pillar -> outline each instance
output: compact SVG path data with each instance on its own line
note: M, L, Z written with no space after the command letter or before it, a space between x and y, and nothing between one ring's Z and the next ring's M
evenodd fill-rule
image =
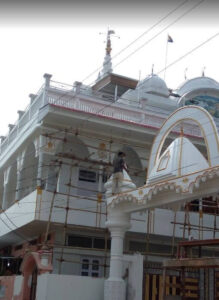
M105 281L104 290L104 300L126 300L126 282L122 279L123 273L123 245L125 233L130 227L130 215L122 212L117 209L115 210L111 210L108 215L108 220L105 225L108 227L111 234L111 248L110 267L109 278Z
M43 176L43 172L44 154L43 148L46 144L46 141L44 137L41 135L34 140L35 150L35 157L38 157L37 175L37 187L42 188L43 186L42 178Z
M22 190L22 185L23 187L22 180L22 171L24 160L25 155L25 151L23 151L17 158L17 180L16 189L15 200L17 201L21 199L23 191Z
M38 165L37 174L37 187L43 188L42 176L43 168L43 160L44 162L43 155L44 157L43 152L40 152L39 155Z
M116 103L118 96L118 86L116 83L114 94L114 100Z
M8 182L10 170L10 167L6 169L4 173L4 183L3 196L2 205L2 209L5 210L8 208Z
M21 199L22 191L22 175L21 170L18 169L17 172L17 180L16 189L15 200L18 201Z
M43 106L44 106L48 103L47 96L47 90L49 89L50 85L50 83L52 75L50 74L45 73L43 77L44 77L45 81L45 85L43 93Z
M74 84L76 94L79 94L81 89L82 83L77 81L75 81Z
M46 72L43 76L45 80L45 87L49 87L50 85L50 83L52 75L47 73Z

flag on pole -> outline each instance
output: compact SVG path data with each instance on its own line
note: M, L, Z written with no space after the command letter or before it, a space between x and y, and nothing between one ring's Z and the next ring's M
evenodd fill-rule
M169 43L173 43L173 40L171 36L169 35L168 34L167 42Z

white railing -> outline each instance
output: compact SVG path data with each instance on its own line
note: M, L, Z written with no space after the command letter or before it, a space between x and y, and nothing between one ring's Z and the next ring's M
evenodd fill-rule
M79 94L73 93L71 97L69 93L64 96L61 96L53 93L47 96L48 103L61 107L82 111L87 113L91 113L97 115L111 118L131 122L137 125L149 126L155 128L160 128L165 120L165 118L154 115L149 114L139 108L137 108L113 102L105 101L103 102L102 96L103 94L95 92L95 96L88 90L82 89ZM194 124L185 123L183 127L185 133L190 135L200 137L202 136L199 127ZM180 128L176 127L174 131L180 132Z
M50 88L51 88L64 91L68 91L75 90L75 87L72 85L59 82L51 80L50 83Z
M97 91L94 91L89 87L82 86L78 91L75 86L53 81L51 81L49 87L47 87L45 100L43 97L45 88L44 84L38 92L36 99L27 107L21 118L16 121L14 127L7 135L5 139L0 146L0 155L4 152L8 146L17 136L21 134L28 122L34 118L42 106L47 103L66 108L77 110L110 118L131 122L138 125L148 126L159 129L165 120L165 117L160 117L156 115L152 115L138 107L125 104L114 102L114 96L106 93L102 93ZM184 126L184 132L191 135L201 137L201 133L199 129L196 125L186 123ZM176 131L181 131L178 127ZM217 125L219 129L219 123Z
M0 154L3 154L14 139L21 134L24 130L29 121L33 120L37 113L38 113L39 109L43 104L43 88L41 88L37 94L37 96L33 102L27 106L22 116L15 122L14 127L11 131L8 132L5 139L1 142L0 147Z

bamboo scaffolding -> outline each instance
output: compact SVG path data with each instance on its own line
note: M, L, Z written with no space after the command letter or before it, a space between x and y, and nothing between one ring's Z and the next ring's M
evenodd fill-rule
M63 229L63 238L62 236L63 242L62 240L63 244L64 246L66 242L66 232L67 228L68 218L69 207L70 197L69 198L71 188L70 186L72 179L72 167L70 168L69 179L68 192L66 204L65 211L66 211L64 224ZM62 264L63 258L63 254L64 250L65 249L61 248L61 253L59 263L59 268L58 273L61 274Z
M186 224L182 222L171 222L171 224L175 224L174 223L177 225L184 225L185 224L185 227L191 226L189 227L199 228L199 225L193 224L189 224L191 225ZM203 226L203 228L208 229L209 229L213 230L214 228L215 227ZM219 228L216 228L216 231L219 231Z

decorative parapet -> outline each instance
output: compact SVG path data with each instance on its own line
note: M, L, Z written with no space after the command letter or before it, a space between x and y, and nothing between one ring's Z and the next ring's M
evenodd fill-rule
M51 80L52 75L48 74L44 74L45 84L39 91L37 94L30 94L30 104L26 111L23 112L19 111L19 118L15 124L18 130L13 130L10 134L10 131L0 147L0 153L2 154L17 135L19 135L22 130L29 121L33 120L33 117L45 103L61 108L82 112L113 120L117 120L128 124L147 128L148 130L157 131L165 121L166 117L162 116L157 113L149 112L141 108L141 103L138 107L134 107L128 104L125 105L114 101L114 96L105 93L94 91L89 87L83 85L79 82L75 82L76 86L59 83ZM197 138L202 138L201 132L197 126L188 122L184 122L184 132L185 136L189 136ZM176 127L172 133L179 134L180 132L180 128ZM43 97L45 86L47 89L46 102ZM166 114L171 113L167 111Z
M95 92L95 95L93 94L87 89L80 87L80 94L72 94L72 90L67 93L61 95L52 91L48 92L47 99L48 103L54 106L71 110L77 111L81 111L89 114L96 115L101 117L120 121L129 123L133 125L144 127L154 130L158 130L166 119L167 118L159 116L156 114L150 114L140 108L133 108L132 106L119 104L120 103L113 103L109 106L109 102L104 98L102 93ZM201 132L199 128L195 125L190 122L184 122L184 133L185 135L197 138L202 138ZM180 128L176 127L172 133L180 134Z
M212 181L217 182L219 175L219 166L209 168L201 171L169 180L160 181L160 182L144 186L140 188L124 193L122 193L108 199L108 208L114 208L122 204L129 203L130 205L134 205L136 210L144 208L145 209L161 207L167 208L171 207L175 209L177 205L180 206L184 201L189 201L198 197L198 193L203 197L207 195L213 194L218 192L218 188L211 186ZM206 188L203 187L205 183Z

